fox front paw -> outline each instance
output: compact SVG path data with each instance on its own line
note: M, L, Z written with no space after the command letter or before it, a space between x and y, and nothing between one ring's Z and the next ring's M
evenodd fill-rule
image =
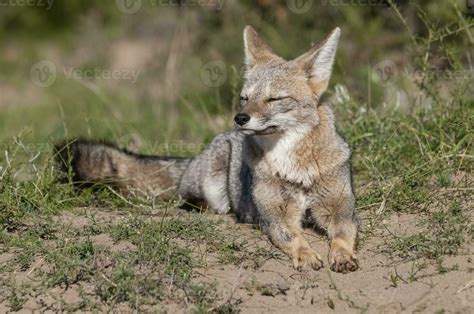
M358 262L355 256L351 254L344 253L338 252L331 258L331 270L335 272L344 273L344 274L350 272L356 271L359 267Z
M293 266L296 270L300 271L304 268L308 267L308 266L315 270L318 270L323 267L323 262L319 254L316 253L313 249L305 247L299 247L293 255Z

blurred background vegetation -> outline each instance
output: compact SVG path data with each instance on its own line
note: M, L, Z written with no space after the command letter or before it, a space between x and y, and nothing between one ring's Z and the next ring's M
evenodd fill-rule
M198 152L202 146L186 146L181 143L206 143L218 132L232 127L232 115L239 90L243 54L242 31L246 24L252 24L278 53L286 58L293 58L320 41L336 26L342 27L342 37L329 93L342 105L336 106L342 127L346 127L357 112L375 111L382 115L397 111L407 114L431 109L435 103L443 103L447 109L454 98L472 102L472 59L473 53L472 14L464 1L452 0L447 1L283 0L204 0L200 1L130 0L103 1L83 0L22 2L13 0L1 4L0 17L0 141L5 142L21 133L26 142L47 144L64 137L81 136L113 139L127 146L137 147L142 151L166 154L187 155ZM53 64L56 75L46 86L39 86L34 76L38 62L46 60ZM110 78L105 71L117 71L119 78ZM76 70L78 75L70 76Z

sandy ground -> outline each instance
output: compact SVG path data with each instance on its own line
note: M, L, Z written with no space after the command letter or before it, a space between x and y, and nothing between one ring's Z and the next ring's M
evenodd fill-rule
M356 272L344 275L331 272L327 266L319 271L296 272L290 267L290 263L286 258L269 260L256 270L247 270L241 267L227 267L207 270L206 276L219 282L220 290L236 299L241 299L243 312L254 313L266 312L285 313L297 310L302 313L329 312L361 312L366 310L373 313L388 312L435 312L443 309L449 312L472 313L474 309L474 280L472 256L466 255L445 258L444 267L451 268L457 265L457 269L444 274L439 274L436 263L428 263L423 270L418 270L418 265L427 261L395 261L383 252L384 243L383 238L387 236L388 230L378 232L359 246L358 255L361 268ZM275 292L274 296L266 296L242 288L242 282L248 282L249 278L254 278L260 287L272 287ZM327 255L328 245L323 237L310 236L313 247L323 255ZM416 272L416 280L410 281L410 275ZM395 287L393 280L397 282Z
M338 274L330 271L327 265L319 271L307 270L300 272L294 270L289 259L278 250L273 247L262 233L251 226L235 224L232 217L224 217L225 221L223 227L228 235L244 243L242 250L247 258L242 259L242 263L222 265L211 253L206 259L207 267L195 270L194 281L216 284L219 299L215 307L228 303L236 304L241 313L291 313L335 313L358 312L381 313L417 312L440 313L470 313L474 312L474 267L472 252L474 248L472 243L466 243L457 256L448 256L443 259L443 265L448 271L440 274L436 261L420 259L416 260L405 260L394 258L386 250L387 239L394 234L408 234L415 228L417 216L405 214L387 217L380 225L369 230L363 216L361 220L361 239L358 251L360 270L349 274ZM49 309L55 311L60 302L73 303L81 301L80 289L93 295L92 287L75 285L66 290L56 287L40 293L34 297L30 296L21 311L25 313L32 311ZM126 242L114 243L108 234L100 234L93 237L93 241L97 244L109 247L112 251L133 250L133 245ZM193 309L188 307L185 300L179 303L170 300L148 310L163 310L167 312L188 312ZM328 244L323 236L307 231L306 236L314 247L323 257L328 254ZM86 226L88 220L83 217L68 213L58 218L66 226ZM30 269L15 274L16 280L37 280L30 275L35 272ZM118 214L109 213L98 213L98 219L110 221L120 218ZM129 312L133 310L126 305L119 304L112 310ZM8 312L7 301L3 300L0 304L0 312ZM0 257L0 262L4 263L12 256L5 252ZM260 250L267 252L261 256L255 253ZM35 262L32 267L42 267Z

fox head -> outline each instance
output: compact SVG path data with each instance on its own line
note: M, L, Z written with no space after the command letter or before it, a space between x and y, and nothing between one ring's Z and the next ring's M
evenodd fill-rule
M244 31L245 61L245 72L243 86L240 97L241 110L234 118L237 128L250 134L262 135L278 133L282 133L297 127L318 125L319 119L317 108L321 95L326 91L331 74L341 29L337 28L319 45L315 46L305 53L293 60L287 61L276 55L251 26L247 26Z

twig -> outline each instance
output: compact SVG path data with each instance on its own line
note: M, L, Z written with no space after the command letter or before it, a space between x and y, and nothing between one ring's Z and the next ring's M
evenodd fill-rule
M474 285L474 280L472 280L469 282L457 291L456 293L459 293L463 291L468 289Z
M117 287L117 284L116 284L112 281L106 276L104 275L106 274L101 273L101 277L107 281L108 282L115 287Z

